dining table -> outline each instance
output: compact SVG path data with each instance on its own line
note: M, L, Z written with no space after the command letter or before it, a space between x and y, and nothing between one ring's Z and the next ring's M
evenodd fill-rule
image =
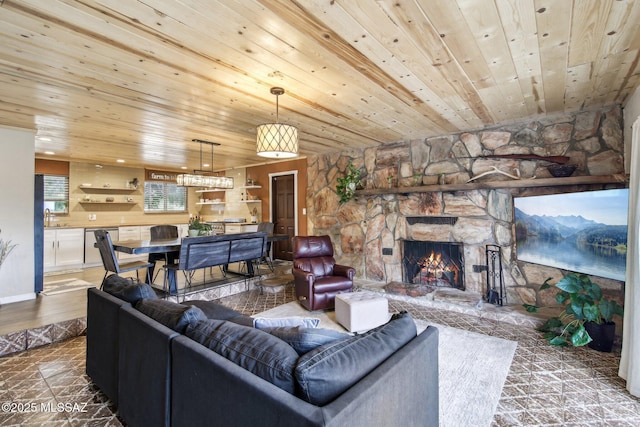
M114 251L130 254L140 255L153 253L162 254L172 252L179 252L181 248L182 238L174 239L161 239L125 240L112 242ZM174 269L169 269L167 278L169 285L169 295L177 295L177 278ZM286 240L291 237L286 234L271 234L267 236L267 242L272 242ZM148 277L154 278L155 264L148 269ZM249 276L253 277L253 269L248 267ZM229 270L225 265L225 272Z

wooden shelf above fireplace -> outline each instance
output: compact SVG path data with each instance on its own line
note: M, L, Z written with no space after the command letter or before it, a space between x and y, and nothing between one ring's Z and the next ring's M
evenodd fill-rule
M356 196L362 196L392 194L420 193L425 192L445 192L468 191L483 189L518 188L544 187L599 184L628 184L629 180L629 176L624 174L613 174L615 175L592 176L582 176L555 178L527 179L504 181L495 181L464 183L460 184L427 185L410 187L396 187L381 189L365 189L356 191Z

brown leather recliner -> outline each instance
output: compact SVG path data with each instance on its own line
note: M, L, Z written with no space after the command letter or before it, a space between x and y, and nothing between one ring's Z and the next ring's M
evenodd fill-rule
M353 278L355 274L355 269L347 266L337 265L333 256L334 252L330 237L326 236L299 236L293 237L293 272L296 296L301 305L311 311L335 308L335 296L340 293L351 292L353 288Z

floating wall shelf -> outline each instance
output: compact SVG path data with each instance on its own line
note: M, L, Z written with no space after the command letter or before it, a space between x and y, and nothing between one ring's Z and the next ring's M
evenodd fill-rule
M80 185L79 188L86 191L128 191L132 192L137 190L139 188L127 187L104 187L84 186Z
M476 182L456 184L430 185L407 187L396 187L380 189L368 189L358 190L355 192L356 196L362 196L432 192L445 192L470 191L484 189L519 188L546 187L578 185L609 184L628 184L629 180L629 176L624 174L613 174L615 175L593 176L582 176L555 178L527 179L504 181L498 181Z
M138 204L135 202L115 202L117 201L111 202L106 202L98 201L100 202L90 201L81 201L78 203L83 204L94 204L113 205L122 205L124 204L129 205L133 205Z

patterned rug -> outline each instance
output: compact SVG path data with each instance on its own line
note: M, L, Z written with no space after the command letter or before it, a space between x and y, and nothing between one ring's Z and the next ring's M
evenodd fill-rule
M49 296L81 289L85 289L96 285L77 278L71 278L55 281L47 281L44 285L44 291L40 294L44 295Z
M515 350L517 346L516 342L428 322L414 319L420 334L429 325L439 328L439 393L440 427L490 426L500 398L505 380L509 371ZM253 317L273 318L298 316L320 318L320 328L334 329L345 332L344 328L335 322L335 311L320 312L309 312L296 302L295 301L258 314Z

